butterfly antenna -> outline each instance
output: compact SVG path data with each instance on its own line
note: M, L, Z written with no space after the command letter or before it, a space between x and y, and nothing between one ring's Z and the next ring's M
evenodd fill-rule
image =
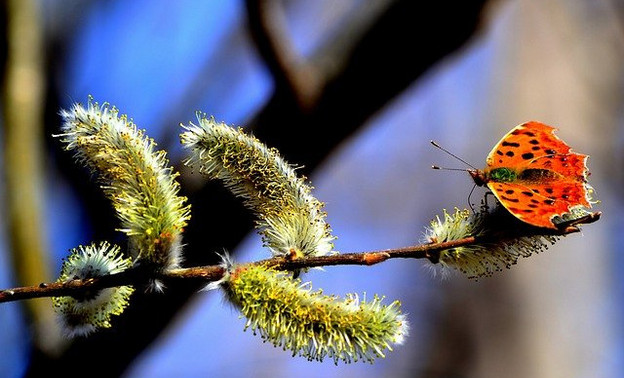
M478 169L463 159L449 151L441 146L436 142L432 140L429 142L435 147L439 149L458 160L475 170L477 170ZM442 168L434 166L433 169L448 169L446 168ZM456 170L460 170L462 169L458 169Z
M437 170L442 170L459 171L465 172L467 171L471 171L467 169L457 168L441 167L436 165L432 165L431 168Z

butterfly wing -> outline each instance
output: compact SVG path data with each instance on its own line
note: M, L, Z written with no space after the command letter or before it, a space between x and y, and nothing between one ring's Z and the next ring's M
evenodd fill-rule
M517 218L529 224L536 226L557 229L556 225L552 221L554 217L570 213L571 209L577 206L591 207L584 192L580 190L577 182L557 182L556 186L550 183L525 185L520 183L487 182L487 185L502 205Z
M572 152L569 146L554 134L555 128L533 121L517 126L504 136L488 155L486 162L486 171L503 167L513 169L519 176L512 182L501 182L491 181L486 184L501 203L516 217L530 224L541 227L556 228L551 219L567 213L576 206L591 207L589 186L587 182L588 171L586 165L588 156Z
M518 167L525 166L531 161L542 156L557 154L567 155L570 151L570 147L566 144L554 134L555 128L535 121L531 121L517 126L505 135L495 147L491 151L486 160L486 165L491 168L506 167Z

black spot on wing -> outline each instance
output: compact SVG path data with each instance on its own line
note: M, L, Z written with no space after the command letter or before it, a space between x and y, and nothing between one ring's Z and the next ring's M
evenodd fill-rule
M515 203L518 203L519 201L519 199L515 198L511 198L504 196L501 195L501 199L507 201Z

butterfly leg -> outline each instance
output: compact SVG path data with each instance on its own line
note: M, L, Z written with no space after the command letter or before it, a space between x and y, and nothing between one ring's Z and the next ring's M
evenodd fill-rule
M492 196L494 199L494 206L492 207L496 207L496 197L495 197L493 192L489 190L485 192L484 197L482 204L482 208L486 210L488 210L490 207L488 203L488 196Z
M471 196L475 189L477 185L473 185L473 186L469 194L467 199L469 207L470 207L473 214L476 214L476 212L473 205L470 200Z

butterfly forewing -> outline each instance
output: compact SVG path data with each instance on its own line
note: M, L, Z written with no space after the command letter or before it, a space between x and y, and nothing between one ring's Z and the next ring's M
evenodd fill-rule
M522 167L527 165L532 161L542 156L557 154L568 154L571 148L554 134L554 128L535 121L531 121L517 126L504 136L498 144L491 151L486 160L487 167L495 168L500 167Z

